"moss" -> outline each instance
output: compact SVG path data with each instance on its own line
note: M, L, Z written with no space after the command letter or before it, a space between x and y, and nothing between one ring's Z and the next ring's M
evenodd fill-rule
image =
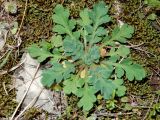
M31 108L25 112L24 117L23 119L27 120L31 120L38 119L39 120L42 114L42 111L41 111L36 108Z
M143 42L145 44L142 46L140 46L143 51L144 49L144 52L142 51L137 50L136 52L135 49L132 53L132 57L141 63L142 63L147 67L160 67L158 64L154 64L158 62L159 62L160 58L159 53L159 48L160 36L159 31L154 28L151 23L151 22L146 19L144 8L140 9L140 5L139 0L132 0L128 2L125 2L123 8L124 12L122 15L122 19L126 22L132 25L134 25L135 29L135 33L131 41L134 44L138 44ZM141 18L142 15L144 15L145 16ZM148 55L145 53L149 52ZM151 53L153 54L150 54Z
M0 117L9 117L11 115L17 104L14 98L15 98L15 91L14 89L10 90L11 87L10 86L12 83L11 77L10 77L7 75L2 75L4 76L0 76L0 82L1 80L0 85ZM5 84L5 88L4 90L4 85L2 84ZM6 88L7 93L5 91ZM8 95L6 94L8 93Z
M132 50L132 55L131 55L134 60L143 65L144 65L147 70L149 75L148 76L145 81L139 82L133 82L129 83L129 82L126 83L127 87L127 93L129 97L131 95L135 97L133 100L135 100L138 104L139 105L145 106L149 106L150 104L153 100L152 95L153 97L153 92L149 83L150 78L150 74L153 73L152 69L156 69L160 67L159 60L160 62L159 50L158 48L160 40L160 35L158 30L152 26L152 23L146 19L147 15L146 17L145 7L140 8L140 1L138 0L130 0L123 3L123 12L121 16L121 19L127 23L128 23L134 26L135 28L135 33L134 35L130 41L133 44L138 44L143 43L145 44L139 47L142 50ZM142 115L141 117L145 115L146 114L146 110L142 108L137 108L141 111Z
M73 95L69 96L67 98L67 103L68 105L66 109L62 115L63 116L60 116L59 120L72 119L81 119L83 116L83 112L79 109L77 105L78 101L79 101L77 97Z
M25 16L22 29L21 28L21 33L20 33L23 40L24 40L21 47L22 49L35 42L38 42L40 40L49 38L49 36L51 36L52 23L51 19L52 9L55 4L55 2L53 2L50 0L29 0L27 7L26 15ZM19 14L17 19L19 23L21 22L23 14L25 3L25 1L21 0L19 0L19 4L23 7L19 8Z
M134 50L133 48L132 54L133 55L131 55L134 60L145 66L145 67L148 71L148 74L151 74L153 69L156 69L160 67L159 60L160 62L159 49L160 35L158 30L153 27L150 21L149 21L145 18L145 14L146 14L144 10L146 8L141 8L140 10L140 4L139 0L133 0L123 3L123 8L124 12L121 19L122 19L126 22L132 25L134 25L135 29L135 33L131 40L129 41L133 44L137 44L144 43L144 45L140 46L140 49L142 50ZM133 84L133 88L131 84L128 84L128 88L133 89L129 91L132 93L134 90L134 93L141 95L145 94L149 93L148 94L152 92L148 80L151 78L147 77L146 80L141 83L136 84ZM139 17L142 15L144 15L144 17ZM145 51L140 51L143 50ZM148 82L145 82L146 81Z
M17 103L15 99L16 96L15 91L13 84L14 84L13 82L13 78L12 78L10 73L8 73L4 75L0 75L0 120L2 116L3 117L8 117L12 114L16 107ZM8 70L14 66L18 63L17 60L18 60L16 56L17 54L17 49L13 49L11 53L6 61L6 62L2 68L0 69L5 71ZM14 40L13 35L9 34L11 33L9 31L7 35L6 45L7 44L11 46L15 46L17 44L15 38ZM3 18L4 21L7 22L11 21L12 23L12 19L14 19L13 15L10 19L9 21L8 18ZM2 52L5 52L10 49L9 48L5 46L4 47L4 51L0 51L2 56L4 53ZM3 60L4 62L6 55L4 58L0 59L0 62L1 64ZM3 16L7 16L7 14L2 12L0 13L5 15ZM0 10L3 9L1 5ZM2 72L1 70L0 72Z

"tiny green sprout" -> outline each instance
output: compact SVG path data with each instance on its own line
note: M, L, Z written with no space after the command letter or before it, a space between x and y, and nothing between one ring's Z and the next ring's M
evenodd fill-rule
M14 33L15 35L18 29L18 22L13 22L12 25L11 33L14 35Z
M146 18L153 21L157 19L157 15L154 13L151 14Z
M5 11L12 14L16 14L17 12L17 6L16 2L11 1L9 2L5 2L4 5Z
M110 101L108 107L111 109L115 107L115 97L123 97L127 90L124 84L124 79L131 81L136 80L141 81L146 75L146 73L142 66L134 62L129 58L130 52L130 48L126 46L127 40L131 38L134 31L134 27L126 24L122 25L121 27L117 26L111 30L109 27L104 27L112 20L108 13L109 7L103 2L99 2L94 5L92 9L85 8L85 9L80 11L78 19L73 19L70 15L69 9L65 8L59 4L54 8L52 17L54 24L53 29L54 35L49 42L43 41L39 44L35 44L29 47L28 50L31 56L39 61L44 63L46 60L50 63L51 67L43 70L41 82L46 87L51 87L52 85L59 84L63 85L63 91L67 94L74 94L79 98L78 107L83 108L84 111L88 111L93 107L95 102L97 101L97 94L99 94L103 97L98 97L98 99L104 99Z

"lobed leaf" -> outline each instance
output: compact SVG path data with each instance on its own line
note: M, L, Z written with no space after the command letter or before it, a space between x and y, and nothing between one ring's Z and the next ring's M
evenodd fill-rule
M67 56L71 56L73 60L76 60L82 57L84 53L83 48L83 44L79 41L72 40L72 38L68 37L67 36L64 40L63 44L64 48L65 55Z
M80 13L80 15L81 19L77 22L82 26L86 26L91 24L92 22L90 19L89 14L89 10L87 9L82 10Z
M109 16L108 14L107 16L108 10L108 6L105 6L107 5L103 2L100 2L98 3L93 6L93 10L91 11L90 11L89 15L95 26L98 26L105 23L109 22L111 19Z
M96 95L95 97L96 89L95 91L94 87L90 86L85 86L85 87L78 89L77 94L78 97L81 97L79 102L78 103L78 107L83 107L84 112L85 111L89 111L93 106L93 104L96 100Z
M85 64L90 65L93 63L95 63L99 62L100 55L100 51L98 46L94 46L88 51L89 52L85 54L82 59L83 60Z
M54 63L52 67L48 69L43 71L42 76L43 76L41 81L44 86L49 87L53 84L55 83L59 83L63 80L68 79L66 78L70 78L72 72L73 74L75 70L75 69L74 65L70 63L65 61L64 64L65 65L63 65L59 63Z
M108 55L109 56L117 56L117 55L125 58L126 57L130 54L130 49L127 47L123 45L122 45L117 49L114 47L112 47Z
M104 64L108 65L112 65L115 66L116 70L117 71L115 71L118 76L118 78L122 77L124 73L125 70L125 74L127 78L127 79L131 81L135 79L136 80L142 80L146 75L146 73L144 69L141 65L132 63L133 62L129 59L125 59L120 63L115 63L111 61L104 62Z
M97 67L96 69L92 70L90 70L90 77L91 75L90 80L91 84L92 83L96 90L101 91L101 95L102 93L105 99L109 99L111 98L113 93L116 88L116 87L113 82L113 81L109 79L112 73L113 69L113 67L112 66L107 68L105 67L99 67L101 66Z
M126 91L126 87L124 86L123 85L123 81L124 83L123 79L117 79L112 82L115 84L116 88L116 94L119 98L120 97L124 96Z
M104 2L100 2L98 3L93 6L93 10L92 11L91 10L89 14L90 18L93 22L93 31L91 35L90 36L90 41L89 39L90 45L91 45L95 43L100 42L102 39L102 35L103 37L106 33L107 35L107 31L101 27L99 26L110 21L111 19L107 13L108 13L108 8Z
M123 65L123 67L122 67L125 71L126 73L126 77L129 78L127 79L131 81L135 79L136 80L142 80L146 75L146 73L142 66L141 66L138 64L134 64L130 65Z
M48 50L44 47L39 47L38 45L34 44L32 45L29 47L28 46L28 51L31 56L31 57L36 58L38 62L42 62L48 58L51 57L53 57L53 54L48 51L50 50Z
M63 82L64 86L63 88L64 92L64 93L69 94L74 93L72 94L76 94L77 90L84 85L84 79L79 78L76 76L72 76L72 77L68 79Z
M56 23L58 23L54 26L53 31L58 33L61 34L67 34L71 36L72 36L72 31L75 27L76 23L76 21L71 19L70 21L69 18L69 10L64 8L62 5L57 5L54 10L54 14L55 13L52 17L53 21Z
M51 40L51 44L53 48L56 47L61 47L63 44L62 38L59 34L58 36L52 36Z
M131 38L133 33L134 33L134 28L133 27L126 24L124 24L120 27L116 27L112 32L112 36L111 34L112 38L110 39L118 41L122 43L126 43L127 38Z

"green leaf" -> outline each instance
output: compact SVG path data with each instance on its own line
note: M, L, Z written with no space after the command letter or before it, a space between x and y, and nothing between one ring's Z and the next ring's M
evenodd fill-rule
M39 44L40 48L44 48L42 49L49 51L52 47L50 43L45 40L42 40Z
M123 81L124 83L123 79L117 79L112 82L115 84L116 88L116 94L119 98L120 97L124 96L126 91L126 87L124 86L123 85Z
M16 33L18 29L18 22L14 22L13 25L13 29L12 27L11 32L13 35L16 34Z
M153 13L149 15L148 14L147 19L154 21L155 19L156 21L157 15L155 13Z
M106 60L109 62L114 62L114 63L118 61L120 58L120 57L116 55L114 56L108 57L110 58Z
M63 82L64 86L63 91L64 89L64 93L69 94L74 93L72 94L76 94L77 90L84 85L84 80L80 78L79 78L76 76L72 76L71 78L66 80Z
M92 21L93 25L93 27L90 27L86 26L91 29L91 34L88 35L87 38L89 42L89 43L92 47L92 44L99 42L102 40L102 35L103 37L105 34L106 32L107 34L106 30L99 26L110 21L111 19L107 13L108 13L108 8L104 2L100 2L98 3L93 6L93 10L89 12L89 16ZM88 31L90 30L85 30ZM100 35L101 37L99 37Z
M120 85L122 85L124 81L122 80L124 79L117 79L112 82L116 85L117 89Z
M72 34L72 30L75 28L76 22L75 20L69 20L69 10L67 9L63 9L65 8L61 5L57 5L54 10L54 14L55 13L52 17L53 21L56 23L58 23L54 26L53 31L58 33L61 34L67 34L73 37Z
M49 57L53 57L53 53L52 55L48 50L43 47L42 48L35 44L31 45L29 48L28 46L28 51L31 56L31 57L36 58L38 62L42 62L48 58Z
M125 96L121 98L121 102L126 103L130 102L129 101L129 98Z
M43 76L41 81L44 86L49 87L53 84L55 83L59 83L63 80L68 79L66 78L70 78L72 72L73 74L75 70L75 69L74 65L66 61L65 61L63 65L58 63L54 63L52 67L53 68L51 68L44 70L43 71L42 76Z
M133 33L134 33L134 28L133 27L126 24L125 24L120 27L116 27L113 31L111 36L112 36L111 40L109 41L114 41L112 40L117 41L118 41L122 43L126 43L127 38L131 38Z
M116 67L115 70L115 72L118 78L120 78L124 75L124 71L123 68L119 67Z
M63 58L64 58L63 54L61 53L64 52L60 50L62 49L56 48L55 49L54 48L52 52L53 54L53 58L50 59L50 62L51 64L59 61Z
M107 35L107 31L102 27L98 27L100 28L97 28L97 30L95 34L98 36L102 36Z
M70 37L66 37L64 40L63 44L66 57L67 56L71 56L73 60L76 60L82 57L84 53L83 48L83 44L79 41L72 40Z
M59 34L58 36L52 36L51 41L52 47L61 47L63 44L62 38Z
M123 57L125 57L130 54L130 49L128 47L124 46L120 46L117 51L117 54Z
M78 21L78 23L82 26L90 25L92 22L89 17L89 10L87 9L85 9L81 11L80 14L81 20Z
M129 80L131 81L135 79L136 80L141 80L146 76L146 72L145 71L141 65L132 63L132 61L128 59L124 59L121 63L116 63L109 61L103 63L107 65L112 65L116 67L116 69L121 69L120 72L117 73L117 71L115 72L119 75L117 76L120 77L123 75L122 68L125 72L126 76L128 79Z
M85 111L89 111L93 106L93 104L96 100L96 95L95 97L96 89L95 91L94 87L88 86L86 86L83 88L78 89L77 94L78 97L81 97L80 101L78 103L78 107L83 107L84 112Z
M68 24L67 21L68 23L69 14L69 10L64 8L62 5L59 4L55 7L54 12L55 13L52 17L54 22L63 26L64 27Z
M130 49L127 47L123 45L121 46L116 50L116 48L112 47L108 55L109 56L114 56L118 55L122 57L127 57L130 53Z
M124 109L125 111L129 111L133 109L134 108L130 105L132 104L126 103Z
M98 46L94 46L88 51L89 52L85 54L83 58L82 58L85 64L90 65L93 63L97 63L99 61L100 55L100 51Z
M126 91L126 87L124 86L119 86L117 89L116 93L118 97L120 97L124 96Z
M90 76L91 76L89 80L89 82L91 82L95 88L96 90L101 91L101 92L103 95L105 99L109 99L111 98L113 93L116 88L116 87L112 80L109 80L110 77L113 70L113 67L107 67L109 68L101 67L97 67L96 69L92 70L90 70Z
M146 75L146 74L145 70L142 68L143 67L138 64L133 64L131 65L124 65L123 68L124 69L126 73L126 77L131 81L135 78L137 80L142 80Z
M89 15L94 24L97 26L101 25L101 24L109 22L111 19L109 16L108 14L107 16L108 10L108 6L105 6L107 5L103 2L100 2L98 3L93 6L93 10L91 11L90 11Z

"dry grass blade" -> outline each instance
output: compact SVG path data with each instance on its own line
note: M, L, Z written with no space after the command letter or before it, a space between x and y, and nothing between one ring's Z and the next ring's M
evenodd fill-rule
M15 118L15 120L19 120L17 119L19 118L23 115L25 111L32 107L33 107L34 103L35 104L43 90L42 88L41 90L38 94L38 95L35 96L32 100L23 110L24 111L21 111L19 115Z

